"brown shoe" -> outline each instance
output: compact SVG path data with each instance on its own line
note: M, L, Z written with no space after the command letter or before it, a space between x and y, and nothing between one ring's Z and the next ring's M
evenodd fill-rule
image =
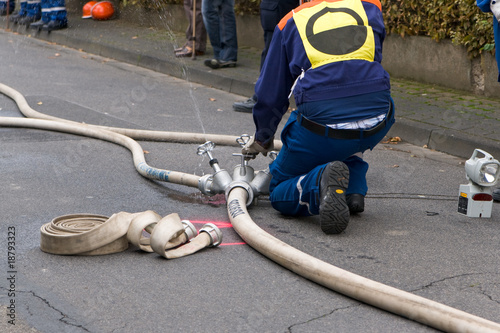
M192 56L192 48L188 46L186 46L180 51L175 53L175 56L178 57L188 57ZM196 50L195 53L197 56L201 56L205 54L203 51Z
M174 53L176 53L181 52L187 45L188 47L188 43L187 42L181 47L179 47L174 49Z

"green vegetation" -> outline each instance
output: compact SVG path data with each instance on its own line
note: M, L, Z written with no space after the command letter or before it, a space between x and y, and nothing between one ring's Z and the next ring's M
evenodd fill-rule
M394 0L381 0L383 6L385 23L388 33L398 34L402 36L413 35L427 36L438 42L444 39L451 39L454 44L465 46L470 58L477 57L482 51L494 51L493 24L493 17L491 13L482 13L476 5L476 0L436 0L416 1Z

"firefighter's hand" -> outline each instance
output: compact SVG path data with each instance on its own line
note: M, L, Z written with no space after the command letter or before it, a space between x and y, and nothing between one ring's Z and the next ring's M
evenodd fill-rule
M250 140L245 144L242 149L242 154L246 156L244 157L247 159L253 159L260 153L262 153L266 157L268 152L274 149L274 137L269 140L268 143L264 144L259 142L255 140L255 136L252 136Z

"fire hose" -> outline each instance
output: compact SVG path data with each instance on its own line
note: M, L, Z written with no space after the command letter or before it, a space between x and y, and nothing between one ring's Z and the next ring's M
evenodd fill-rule
M0 117L0 126L38 128L88 136L114 142L124 146L131 150L136 168L144 177L156 179L199 188L203 193L211 195L222 190L226 196L228 214L234 229L245 242L257 251L286 268L308 279L339 293L368 304L446 332L500 332L500 324L473 315L416 295L379 283L341 269L298 250L274 237L258 227L248 214L247 206L252 203L255 195L259 195L266 183L258 177L266 173L251 174L243 171L252 169L242 163L232 177L219 168L210 154L210 145L200 146L198 154L208 154L216 174L204 178L172 171L156 169L146 164L141 147L132 138L145 140L187 142L200 142L196 134L122 129L81 124L53 117L43 115L31 109L21 94L0 83L0 92L12 98L25 116L44 119L24 119L5 117ZM101 220L100 224L87 220L88 228L83 234L99 229L110 228L106 225L111 219L114 224L120 219L119 227L128 230L120 236L114 238L113 242L127 234L127 240L148 251L152 250L167 258L179 254L169 251L190 251L189 246L183 250L179 250L186 245L177 246L189 238L189 226L184 226L176 214L161 218L154 212L148 211L143 213L118 213L107 219L101 216L91 216L90 219ZM106 244L97 231L91 241L69 241L82 251L98 254ZM197 247L217 244L217 236L212 232L202 232L192 240L200 237ZM204 134L202 140L212 140L221 144L234 144L235 137L220 135L213 136ZM48 251L59 247L52 244L51 237L43 234L41 248ZM55 219L46 228L49 234L53 228L58 229L59 219ZM72 235L70 226L70 230L57 237L71 239ZM164 219L172 222L176 227L159 224ZM79 245L86 242L98 244L97 248ZM149 238L143 236L143 229L151 233ZM61 220L79 218L72 216L65 216ZM154 236L164 234L166 238L158 239ZM131 225L133 231L128 232ZM280 148L280 142L275 145Z
M179 215L175 213L162 217L151 210L139 213L118 212L109 217L91 214L75 214L61 216L42 226L40 247L43 252L62 255L99 255L120 252L128 248L129 242L145 252L155 252L168 259L173 259L188 255L207 247L218 246L222 240L222 233L214 224L208 223L203 226L198 235L195 227L187 220L180 220ZM149 237L145 236L145 232L149 233Z

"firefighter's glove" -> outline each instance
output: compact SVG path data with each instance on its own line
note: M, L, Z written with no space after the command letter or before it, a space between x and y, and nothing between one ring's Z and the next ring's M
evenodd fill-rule
M272 138L265 144L255 140L255 136L252 136L250 140L244 145L242 149L242 153L248 161L248 159L253 159L260 153L262 153L266 157L268 152L274 149L274 137Z
M500 0L491 0L490 4L490 8L493 13L499 22L500 20Z

